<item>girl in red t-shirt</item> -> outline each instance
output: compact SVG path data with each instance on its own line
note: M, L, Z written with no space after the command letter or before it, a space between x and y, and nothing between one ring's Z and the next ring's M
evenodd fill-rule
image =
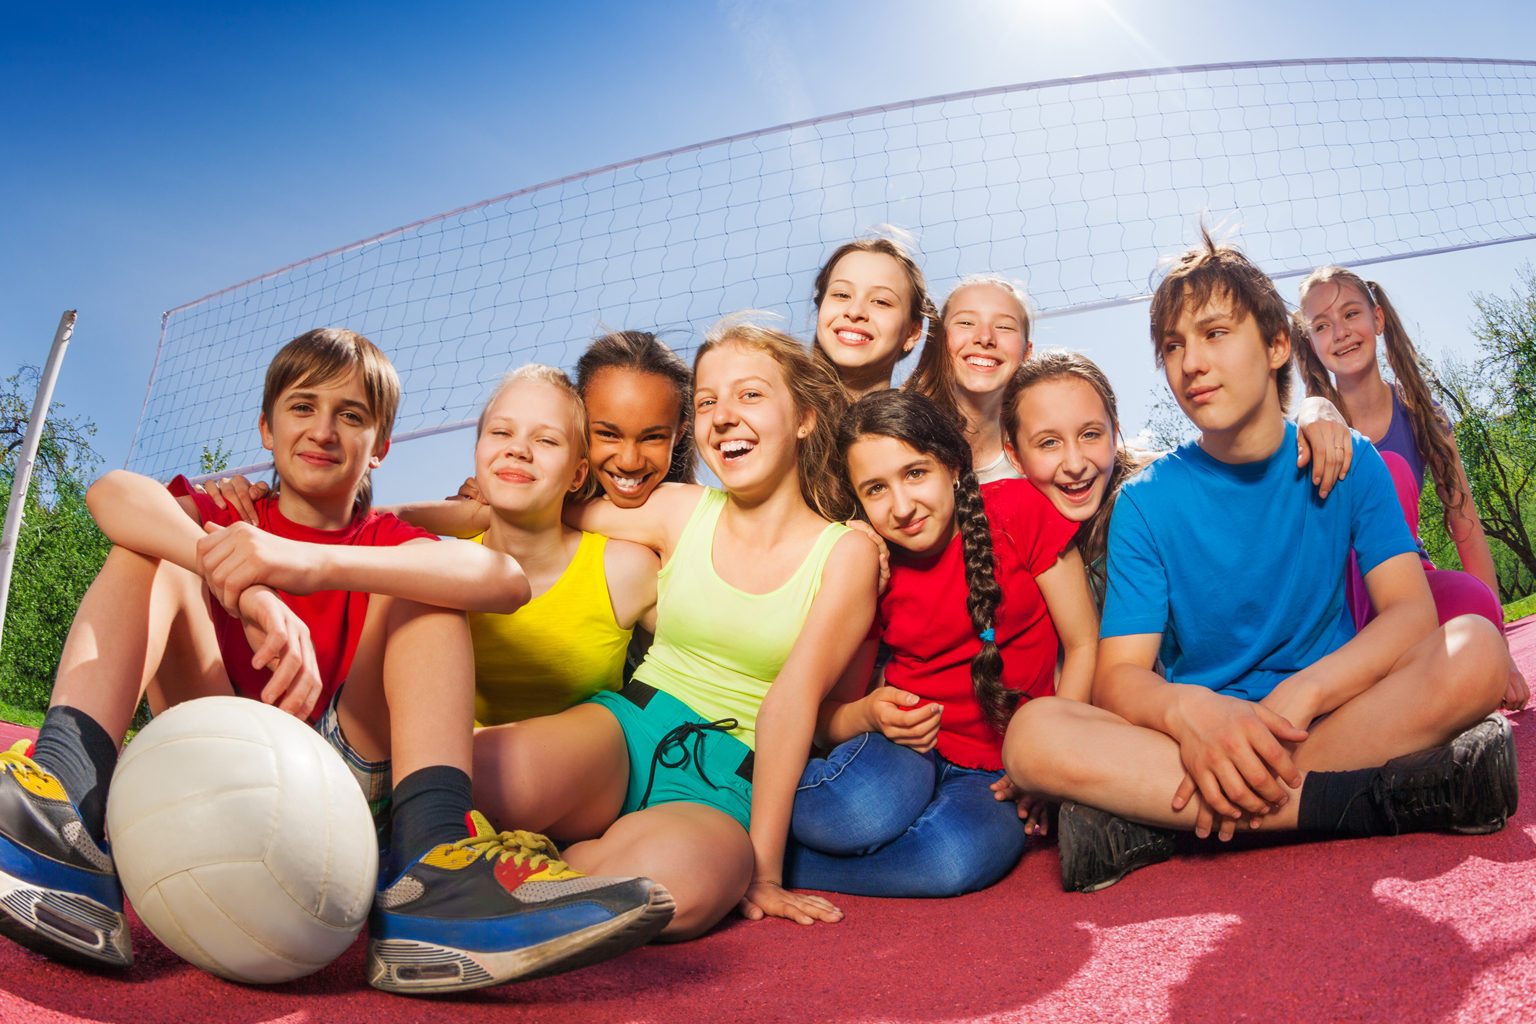
M1001 753L1004 731L1020 700L1053 693L1088 700L1097 641L1097 617L1082 562L1072 542L1076 529L1037 488L1020 479L978 485L969 447L954 420L923 394L879 392L860 400L842 420L838 441L850 484L870 525L891 547L891 572L871 635L818 715L817 744L833 753L808 765L797 792L785 881L796 887L878 896L947 896L983 888L999 880L1016 863L1043 807L1014 790L1004 774ZM878 639L892 648L883 685L863 695ZM1059 686L1055 681L1058 646L1065 651Z

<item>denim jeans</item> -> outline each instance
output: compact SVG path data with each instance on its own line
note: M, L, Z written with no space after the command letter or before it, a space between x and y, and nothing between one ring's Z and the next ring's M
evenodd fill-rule
M997 882L1013 868L1026 848L1026 832L1014 803L996 800L989 786L1004 773L959 767L934 752L919 754L876 733L866 733L840 744L827 758L809 761L797 790L784 866L786 887L885 897L943 897L979 890Z

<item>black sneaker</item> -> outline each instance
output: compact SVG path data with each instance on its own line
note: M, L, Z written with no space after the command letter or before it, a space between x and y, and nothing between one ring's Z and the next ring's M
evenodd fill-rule
M1372 783L1371 795L1392 827L1391 834L1445 829L1466 834L1484 834L1500 831L1518 807L1517 755L1511 727L1505 716L1496 711L1442 746L1395 758L1381 768Z
M0 755L0 934L58 961L81 966L128 968L133 962L131 939L124 911L122 892L111 857L92 840L74 805L57 779L25 755L30 742L23 740Z
M1065 801L1061 806L1058 821L1058 843L1061 859L1062 885L1065 892L1093 892L1113 885L1131 871L1167 860L1174 854L1176 831L1142 825L1089 806Z
M546 976L605 961L651 941L672 919L675 903L665 888L647 878L588 877L560 862L555 846L546 837L526 832L495 832L479 812L469 813L470 837L433 848L389 885L379 888L370 920L367 971L370 985L389 992L425 994L468 990L511 981Z

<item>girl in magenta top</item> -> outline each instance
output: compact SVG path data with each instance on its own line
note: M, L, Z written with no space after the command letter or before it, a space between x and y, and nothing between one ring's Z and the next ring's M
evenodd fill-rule
M839 452L864 518L890 549L890 579L880 601L874 630L820 711L816 743L831 754L808 765L797 792L785 867L787 884L819 890L896 897L957 895L993 884L1015 865L1043 807L1019 796L1002 772L1001 745L1008 722L1020 701L1055 692L1084 701L1089 697L1097 638L1097 615L1081 559L1072 543L1077 526L1026 480L978 484L969 447L955 420L922 394L887 391L865 396L847 413L839 429ZM892 649L883 684L865 693L880 636ZM1055 684L1058 648L1064 651L1059 685Z
M1350 425L1373 442L1393 473L1410 530L1418 538L1420 493L1427 468L1444 507L1444 525L1455 543L1464 572L1438 570L1425 558L1425 568L1441 624L1463 614L1479 614L1503 630L1503 612L1498 597L1497 573L1445 410L1431 398L1416 348L1381 285L1333 265L1317 268L1301 282L1296 319L1310 343L1294 347L1308 394L1326 397L1343 413ZM1358 630L1375 615L1357 569L1351 567L1349 597ZM1518 669L1512 666L1504 707L1521 708L1528 698L1528 685ZM1385 382L1378 361L1378 337L1384 345L1395 382Z

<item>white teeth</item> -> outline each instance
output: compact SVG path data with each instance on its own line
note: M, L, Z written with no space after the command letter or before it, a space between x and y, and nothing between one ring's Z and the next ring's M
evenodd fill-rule
M846 331L838 330L835 335L846 342L855 343L861 343L869 340L869 336L858 332Z
M621 488L626 489L638 489L643 482L644 478L628 478L610 474L610 477L615 484Z
M722 442L719 447L720 452L727 457L742 455L755 448L755 443L744 439L733 439Z
M991 368L1001 365L999 360L976 356L970 356L965 358L965 362L976 367Z

